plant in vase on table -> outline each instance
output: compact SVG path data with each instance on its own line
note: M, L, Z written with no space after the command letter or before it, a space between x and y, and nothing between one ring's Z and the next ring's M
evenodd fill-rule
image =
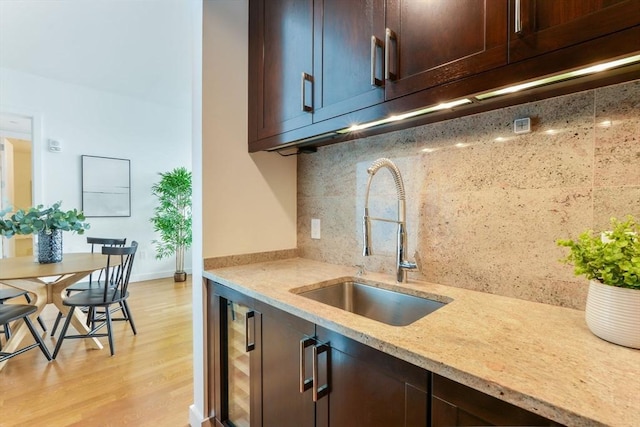
M38 259L40 263L53 263L62 261L62 231L69 231L76 232L81 235L89 228L89 224L85 222L84 214L76 209L65 211L61 209L62 202L58 201L46 209L43 204L25 210L21 208L7 218L4 217L12 210L10 208L0 212L0 235L9 238L15 235L23 235L36 234L38 238Z
M586 321L589 328L595 335L610 342L632 348L640 348L640 226L632 216L628 216L624 222L611 218L611 230L596 233L590 230L582 233L576 240L560 239L557 243L570 249L568 256L561 261L575 266L575 275L583 275L590 281L585 312Z

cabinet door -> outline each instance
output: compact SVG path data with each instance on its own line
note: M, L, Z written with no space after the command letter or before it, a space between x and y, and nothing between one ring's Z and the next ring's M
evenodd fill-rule
M256 79L255 83L250 80L250 103L256 103L254 109L257 121L257 139L264 138L311 124L313 107L313 0L252 0L250 15L250 79ZM257 94L256 99L251 99L254 87Z
M510 27L511 36L509 54L510 63L516 61L580 43L640 24L640 1L636 0L512 0L512 17Z
M326 393L320 395L316 404L316 419L318 427L339 427L343 426L358 427L386 427L391 426L424 427L428 425L429 400L428 387L428 375L426 371L331 331L316 326L317 338L319 342L328 346L328 350L318 355L318 384L313 384L321 390L325 387Z
M556 426L560 425L545 418L473 389L433 373L432 390L432 427L469 426L487 425L506 426Z
M384 0L316 0L315 5L314 48L314 74L315 80L314 109L314 122L320 121L379 103L384 100L384 44Z
M386 99L391 99L478 73L506 64L507 60L507 0L387 0L387 41L388 63L386 89Z
M265 304L257 303L257 307L262 313L262 419L264 427L314 427L314 405L311 394L309 379L312 375L311 370L311 345L316 342L313 338L315 325Z

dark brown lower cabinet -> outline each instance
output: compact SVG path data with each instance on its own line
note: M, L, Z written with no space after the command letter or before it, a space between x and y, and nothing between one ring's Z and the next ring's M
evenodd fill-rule
M271 426L294 427L315 427L314 404L308 382L306 392L301 392L301 376L304 387L304 379L311 377L311 364L305 365L305 375L301 374L301 351L309 356L310 352L310 347L301 349L301 342L314 336L315 332L314 324L262 303L256 303L262 314L262 340L263 344L262 357L262 425L266 427Z
M214 321L209 330L209 382L212 386L211 399L212 414L217 426L312 427L386 427L391 426L424 427L429 426L429 373L420 368L256 300L221 285L209 281L209 318Z
M540 416L458 383L438 375L432 373L432 427L465 426L557 426L561 425Z
M320 427L338 427L342 426L359 427L393 426L420 427L428 426L429 402L429 379L428 372L422 369L324 328L316 325L316 336L319 343L327 346L327 352L318 356L319 383L317 387L327 386L327 393L316 401L316 425Z
M209 281L208 292L208 355L211 415L217 427L421 427L497 425L524 426L554 426L558 425L544 418L430 372L330 330L295 316L222 285Z
M284 427L325 427L428 426L429 382L428 373L422 369L326 329L264 304L256 303L262 319L262 425Z

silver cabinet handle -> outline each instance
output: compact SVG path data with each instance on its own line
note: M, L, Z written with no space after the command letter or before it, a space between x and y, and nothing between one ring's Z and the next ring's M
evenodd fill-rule
M313 93L313 76L307 73L302 72L301 83L301 107L302 111L307 112L313 112L313 105L307 105L306 101L305 92L306 94L305 86L305 82L308 81L312 84L312 95Z
M377 58L377 52L378 48L384 49L384 47L381 40L380 40L372 34L371 41L371 85L373 86L382 87L384 84L383 80L376 78Z
M321 398L325 396L329 393L329 384L327 383L319 387L318 359L318 355L329 351L330 348L328 344L324 343L313 347L313 370L313 382L312 389L313 401L316 402ZM329 363L329 359L327 357L327 370L331 369L330 368Z
M393 41L395 45L396 59L398 50L397 45L398 41L396 33L392 30L386 27L385 36L385 80L397 80L397 68L398 67L394 67L394 72L391 71L391 58L390 60L392 41ZM397 58L395 66L397 66Z
M312 387L313 382L313 378L305 378L306 371L305 364L305 358L306 348L313 345L316 341L312 338L306 337L300 341L300 393L303 393L307 390Z
M521 4L521 0L515 0L514 13L514 25L515 33L518 34L522 33L522 25Z
M254 333L255 331L255 313L254 311L250 311L246 313L245 322L245 346L246 352L249 352L255 349L255 340L249 341L250 340L249 333L249 319L253 319Z

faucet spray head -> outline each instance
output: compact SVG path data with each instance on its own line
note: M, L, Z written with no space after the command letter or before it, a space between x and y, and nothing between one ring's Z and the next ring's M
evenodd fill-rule
M363 219L363 256L369 256L373 254L371 246L371 222L368 213L368 208L365 208L365 213Z

